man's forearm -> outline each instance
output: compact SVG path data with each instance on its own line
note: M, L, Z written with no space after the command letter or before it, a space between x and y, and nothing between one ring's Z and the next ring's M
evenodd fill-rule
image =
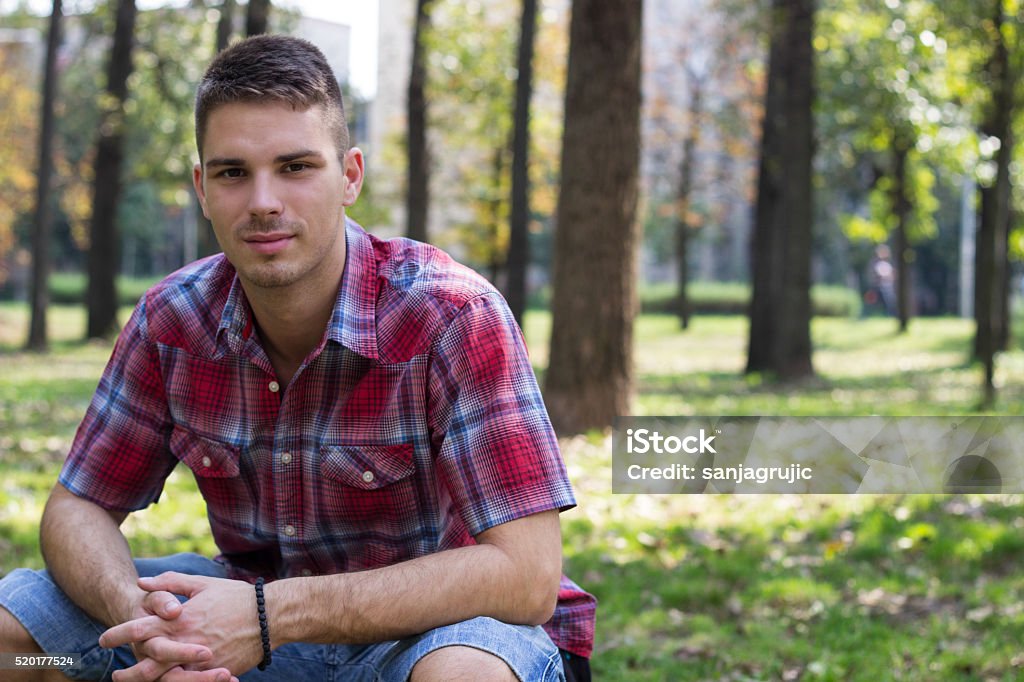
M511 553L503 546L485 543L446 551L383 568L357 573L280 580L265 586L271 640L274 647L290 642L369 643L401 638L481 615L516 624L539 624L548 621L555 606L561 569L557 512L529 518L533 528L547 527L541 535L549 546L537 546L534 552Z
M137 575L127 542L119 528L123 515L113 515L90 501L77 497L58 483L47 502L41 525L41 547L47 567L57 583L76 604L92 617L107 625L114 625L132 617L132 608L145 593L137 586Z

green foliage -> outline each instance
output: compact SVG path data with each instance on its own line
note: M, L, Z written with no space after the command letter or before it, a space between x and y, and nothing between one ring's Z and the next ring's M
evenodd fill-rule
M902 145L909 149L906 193L910 206L908 236L915 243L936 235L934 214L939 206L934 194L936 168L952 173L962 172L970 166L973 139L964 111L957 105L961 94L956 87L967 74L955 72L948 55L960 47L941 30L941 13L933 3L892 1L869 6L847 0L821 6L814 43L818 67L819 97L816 104L824 172L833 179L821 187L826 207L835 203L830 197L846 195L843 203L853 208L833 216L848 238L880 243L896 225L893 210L894 180L894 149Z
M457 208L446 215L454 221L445 225L434 240L441 246L456 249L465 261L493 275L503 267L508 244L511 180L512 113L514 104L515 62L518 33L519 6L515 3L502 4L439 0L432 7L432 26L425 39L428 50L428 99L433 150L443 150L435 162L436 172L431 184L436 202ZM559 23L560 11L541 10L536 47L531 129L532 231L537 232L554 211L560 132L560 97L551 95L564 74L552 65L563 65L566 36Z
M510 182L512 108L514 88L514 60L517 22L509 7L485 9L482 3L449 2L442 0L432 7L433 23L426 42L429 57L428 76L431 123L436 126L443 140L442 146L453 163L452 175L454 194L469 210L468 219L458 224L456 234L438 240L450 246L452 237L464 249L469 262L483 266L502 262L507 249Z

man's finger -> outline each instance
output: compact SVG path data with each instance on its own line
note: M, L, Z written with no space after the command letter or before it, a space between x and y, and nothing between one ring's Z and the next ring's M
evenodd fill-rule
M178 667L170 670L162 677L160 678L160 682L238 682L238 679L232 675L230 671L224 668L201 671L189 671Z
M135 619L110 628L99 637L99 645L105 648L112 648L136 642L141 642L157 636L167 634L162 626L166 622L158 616L147 616Z
M184 643L165 637L154 637L143 644L139 649L144 657L151 658L168 666L202 664L212 658L212 652L208 647L198 644Z
M140 577L137 584L143 589L150 592L159 591L165 591L190 597L207 584L210 579L200 576L195 576L174 572L166 572L154 577Z
M113 672L112 678L114 682L153 682L161 678L161 676L173 666L162 664L150 658L144 658L131 667Z
M143 609L151 614L156 615L168 620L176 618L181 614L181 603L174 595L166 591L154 591L147 593L143 600Z

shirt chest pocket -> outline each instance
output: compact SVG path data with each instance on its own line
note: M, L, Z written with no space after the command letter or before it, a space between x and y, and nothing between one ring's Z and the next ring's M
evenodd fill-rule
M356 532L367 541L392 539L405 536L415 531L419 524L419 495L413 446L409 444L389 445L323 445L320 450L321 484L319 488L322 508L331 521L330 525L336 529L345 528L348 533Z
M249 482L241 474L241 449L228 443L213 440L177 425L172 432L170 444L173 454L193 472L199 489L206 502L215 537L220 541L220 533L225 529L240 532L247 532L251 530L256 509L256 498Z
M197 478L234 478L239 476L240 472L239 460L240 456L239 448L207 438L181 427L174 427L171 438L171 448L176 457L192 470Z
M375 490L388 486L412 475L415 469L413 458L414 450L411 444L397 445L326 445L321 447L321 472L324 477L337 483L363 490Z

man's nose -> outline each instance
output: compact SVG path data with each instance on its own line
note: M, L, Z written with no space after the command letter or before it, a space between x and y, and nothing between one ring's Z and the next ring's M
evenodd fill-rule
M258 216L280 215L284 210L279 190L272 175L267 173L256 173L253 178L248 210L251 215Z

